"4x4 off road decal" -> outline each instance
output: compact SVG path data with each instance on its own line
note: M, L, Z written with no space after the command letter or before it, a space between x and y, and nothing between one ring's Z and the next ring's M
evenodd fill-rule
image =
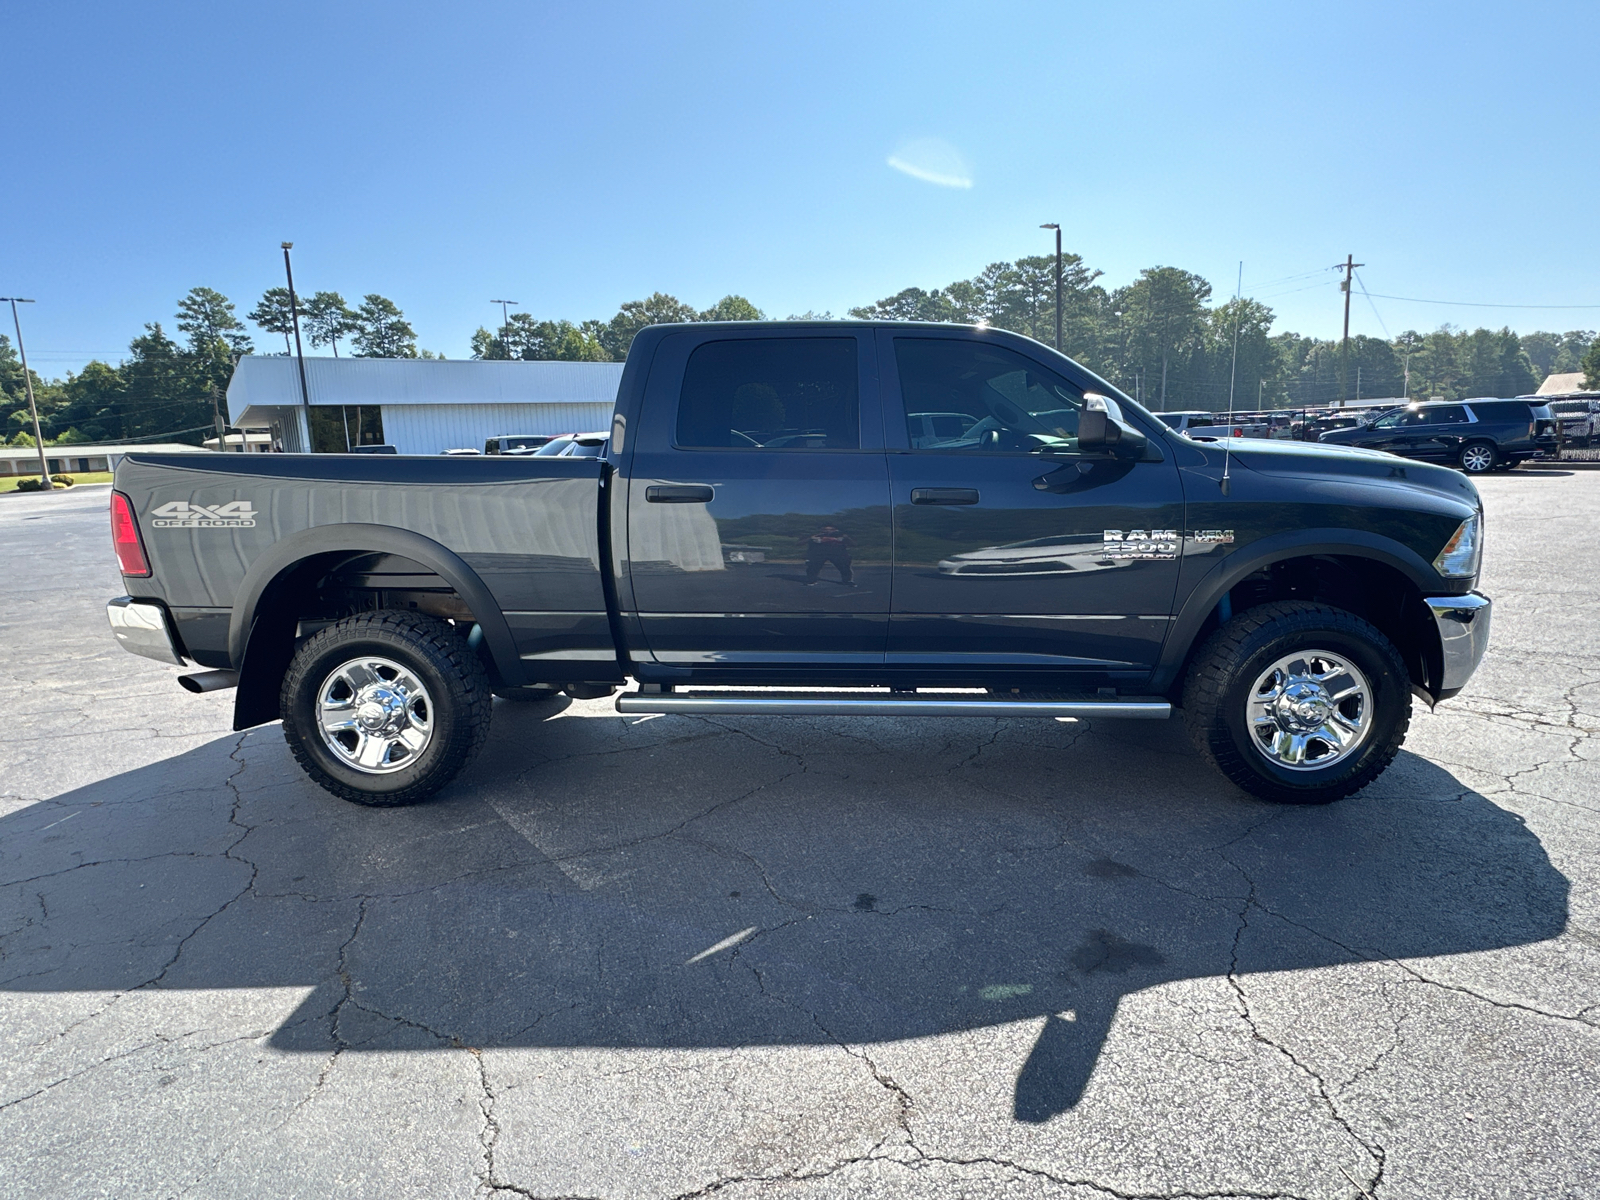
M181 501L171 501L151 511L152 525L156 528L247 528L255 526L256 511L249 502L241 500L210 506Z

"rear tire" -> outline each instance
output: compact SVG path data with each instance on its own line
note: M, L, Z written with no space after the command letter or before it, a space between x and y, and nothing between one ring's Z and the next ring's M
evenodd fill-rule
M349 617L319 631L297 650L280 690L280 709L286 741L303 770L324 789L345 800L369 806L401 806L425 800L453 779L480 749L489 731L492 703L490 687L482 663L450 623L414 612L376 611Z
M1202 755L1238 786L1269 803L1326 804L1362 789L1386 769L1398 751L1409 726L1411 695L1408 673L1396 649L1378 629L1347 611L1309 602L1278 602L1250 609L1216 631L1196 654L1183 688L1184 719L1191 739Z
M1494 470L1500 460L1498 448L1492 443L1484 441L1475 441L1463 446L1458 456L1458 463L1462 471L1469 474L1482 474Z

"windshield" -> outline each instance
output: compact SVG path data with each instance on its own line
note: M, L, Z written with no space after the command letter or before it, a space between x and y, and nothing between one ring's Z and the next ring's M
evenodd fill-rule
M558 455L576 440L572 435L564 435L554 438L534 452L535 456L553 456Z

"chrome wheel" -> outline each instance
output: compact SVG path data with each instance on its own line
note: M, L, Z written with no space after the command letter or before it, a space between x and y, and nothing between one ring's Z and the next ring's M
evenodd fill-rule
M1348 660L1326 651L1312 650L1285 655L1260 674L1247 699L1246 724L1256 750L1277 767L1304 771L1324 769L1348 757L1362 745L1372 724L1372 690L1364 674Z
M1497 454L1492 446L1481 444L1467 446L1461 453L1461 466L1467 472L1476 473L1489 471L1495 465Z
M414 671L390 659L367 656L341 663L324 680L317 692L316 715L323 741L341 762L356 770L372 774L387 774L415 764L433 736L433 706L427 691Z

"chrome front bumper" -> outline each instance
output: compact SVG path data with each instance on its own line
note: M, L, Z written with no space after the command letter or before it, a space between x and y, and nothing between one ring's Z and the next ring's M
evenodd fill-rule
M1428 598L1424 601L1432 614L1440 639L1442 658L1441 693L1447 696L1459 691L1467 682L1479 664L1487 646L1491 627L1492 601L1476 591L1464 595Z
M121 646L130 652L169 664L184 666L184 660L179 653L163 607L159 604L123 596L107 602L107 615L113 634Z

